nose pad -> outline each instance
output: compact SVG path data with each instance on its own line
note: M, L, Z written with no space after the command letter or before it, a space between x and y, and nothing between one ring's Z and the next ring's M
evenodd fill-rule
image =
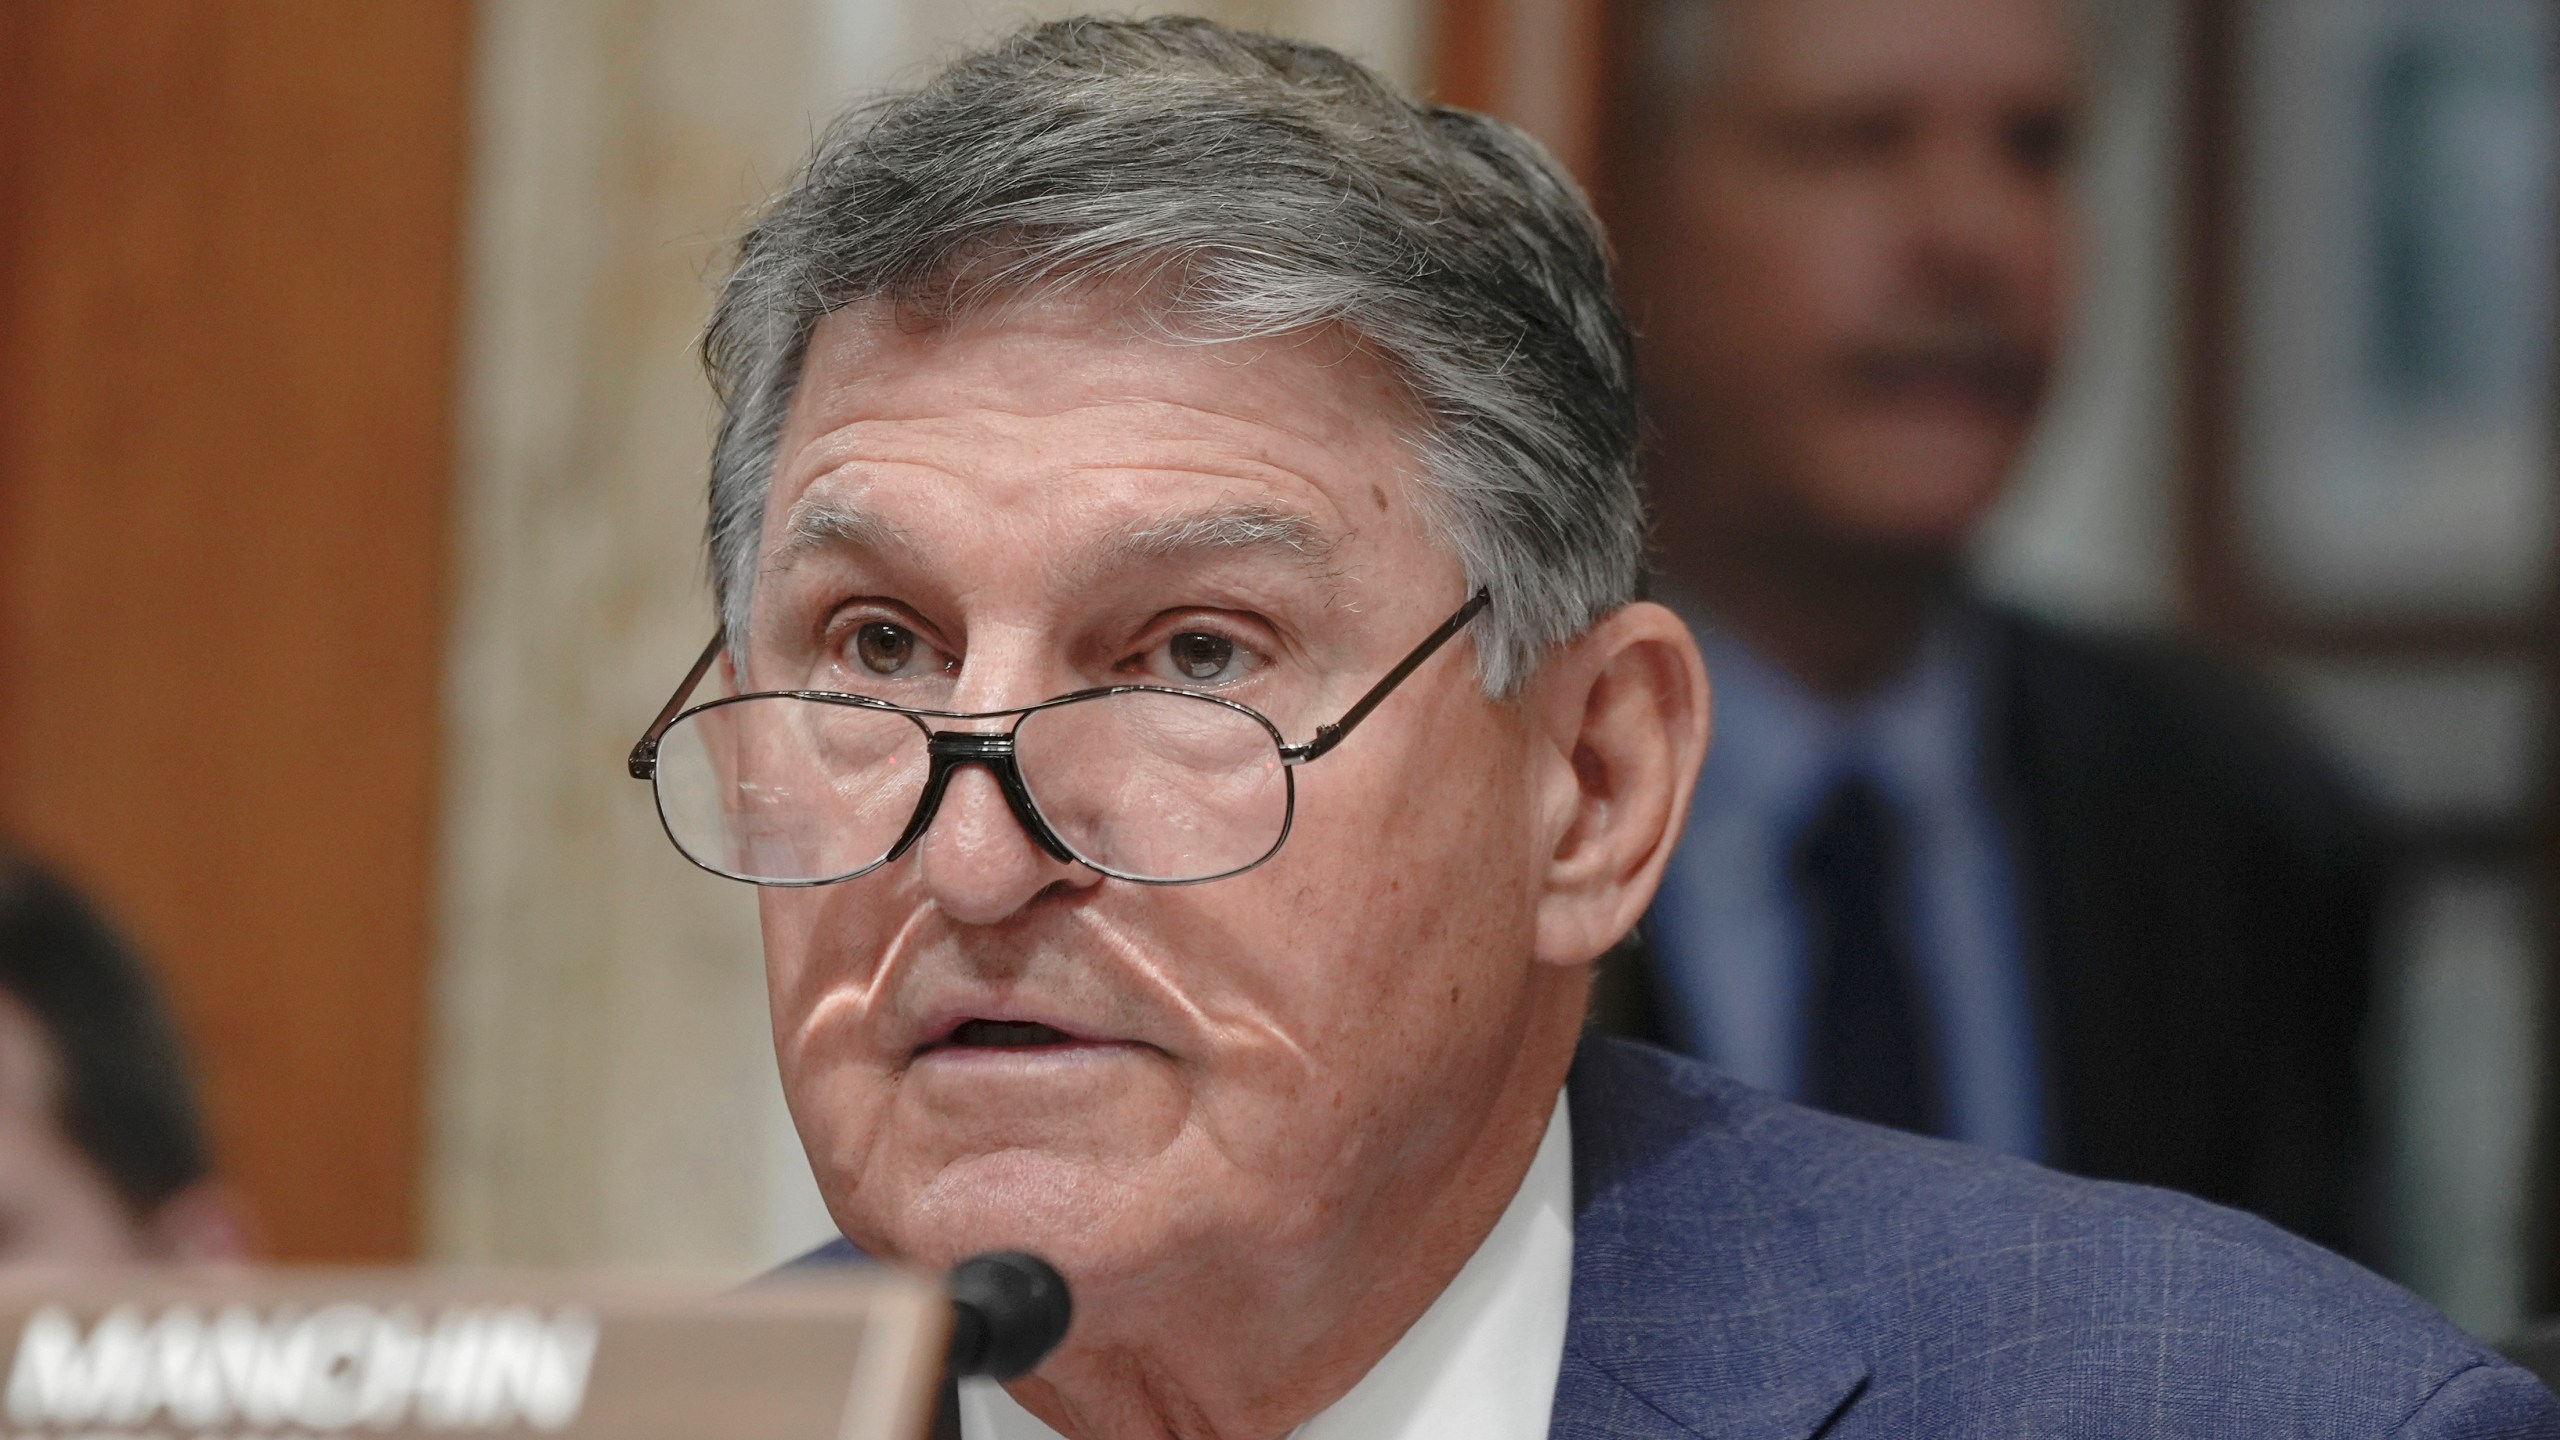
M994 777L1008 806L1024 832L1052 858L1071 864L1076 858L1037 811L1016 763L1016 739L1011 732L967 732L945 731L932 735L929 746L935 765L935 784L923 803L927 821L940 800L943 787L969 769L980 768Z
M992 924L1007 918L1054 883L1074 879L1080 869L1042 824L1007 766L995 761L952 763L934 812L917 843L924 888L943 911L965 924ZM1088 871L1089 883L1101 877Z

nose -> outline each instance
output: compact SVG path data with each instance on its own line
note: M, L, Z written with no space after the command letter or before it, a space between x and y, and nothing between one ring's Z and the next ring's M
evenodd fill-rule
M1941 282L1963 290L1998 293L2028 286L2048 264L2058 244L2066 200L2057 177L2028 170L2007 154L1990 128L1947 125L1929 135L1911 170L1908 200L1921 262Z
M1100 880L1098 873L1057 855L1031 833L1037 819L1020 811L993 767L998 761L954 764L936 810L917 846L922 884L935 905L959 924L992 925L1006 921L1053 887L1086 888Z

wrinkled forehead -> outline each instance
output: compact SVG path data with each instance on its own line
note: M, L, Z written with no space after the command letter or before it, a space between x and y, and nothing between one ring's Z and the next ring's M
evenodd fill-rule
M1809 99L1851 98L1939 83L2068 91L2078 79L2078 42L2071 0L1717 0L1726 12L1716 34L1726 74L1753 90Z
M1200 553L1252 559L1334 577L1426 562L1446 548L1428 517L1415 412L1398 377L1350 337L1335 331L1238 342L1191 339L1091 299L1055 299L922 326L876 306L833 313L814 332L778 455L760 541L759 576L768 578L835 550L894 551L1068 583L1106 563L1167 562Z

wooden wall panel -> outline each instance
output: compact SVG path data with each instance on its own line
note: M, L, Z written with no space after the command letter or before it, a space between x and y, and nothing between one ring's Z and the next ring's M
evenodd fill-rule
M1434 0L1427 92L1442 102L1490 113L1521 127L1541 142L1587 187L1602 168L1605 113L1617 58L1611 52L1625 7L1608 0Z
M423 1000L428 935L468 33L461 0L7 0L0 23L0 662L0 823L93 888L157 958L194 1046L221 1156L276 1256L292 1259L394 1258L416 1247Z

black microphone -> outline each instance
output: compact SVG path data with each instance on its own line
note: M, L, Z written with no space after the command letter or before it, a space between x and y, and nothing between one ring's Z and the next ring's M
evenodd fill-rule
M1008 1251L975 1256L952 1268L947 1284L954 1312L946 1369L951 1377L984 1376L1004 1381L1028 1372L1050 1353L1065 1335L1073 1312L1066 1282L1052 1266L1032 1254Z

